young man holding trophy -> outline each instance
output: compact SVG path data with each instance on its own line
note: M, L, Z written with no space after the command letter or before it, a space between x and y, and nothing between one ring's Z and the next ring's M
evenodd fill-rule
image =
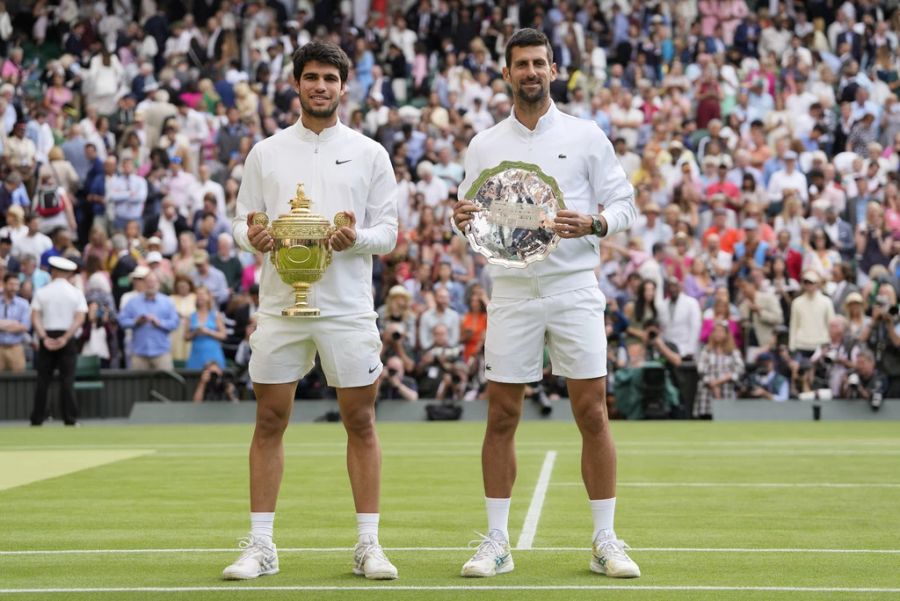
M512 115L472 139L465 157L465 177L453 218L455 227L466 235L474 247L488 256L493 284L484 357L490 407L481 457L489 530L473 556L462 568L463 577L487 577L511 571L514 566L510 550L507 522L516 469L514 437L521 414L525 384L541 380L543 347L547 340L554 374L566 377L574 416L582 438L581 469L594 520L592 570L611 577L639 577L640 571L613 530L616 476L616 454L606 414L606 345L604 315L605 302L594 272L599 262L598 238L628 229L636 218L633 191L606 135L596 124L561 113L549 97L549 85L557 76L550 43L542 32L523 28L508 40L503 75L515 95Z
M246 159L233 227L235 240L244 250L271 253L260 279L260 304L257 329L250 339L252 351L249 370L257 400L256 426L250 448L251 533L241 544L242 555L222 573L227 579L248 579L278 572L278 559L273 537L274 511L284 468L283 434L289 422L297 383L313 366L317 351L328 383L336 388L340 412L348 436L347 465L357 514L358 540L354 553L354 573L372 579L395 579L398 572L384 554L378 541L381 452L373 420L377 382L381 369L381 345L371 291L372 255L388 253L395 247L398 226L394 174L385 148L339 123L336 112L345 87L351 61L337 45L312 41L293 53L293 69L303 114L296 124L255 145ZM292 211L284 215L289 200Z

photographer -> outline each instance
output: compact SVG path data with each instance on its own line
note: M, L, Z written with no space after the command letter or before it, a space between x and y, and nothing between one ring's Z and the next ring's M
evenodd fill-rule
M424 352L417 367L419 389L422 397L440 400L458 400L462 398L467 385L467 368L462 359L462 351L460 347L451 345L448 329L445 325L441 323L434 325L430 333L434 343L429 349Z
M843 387L844 397L848 399L860 399L868 401L873 411L879 411L887 389L887 380L876 368L874 354L865 348L859 352L854 370L846 376Z
M872 352L879 369L888 378L888 387L886 394L891 398L900 396L900 323L898 323L898 306L890 304L888 297L880 295L875 298L872 308L872 321L864 328L859 340Z
M414 352L416 325L415 316L410 308L412 294L402 285L395 285L389 291L385 304L378 308L378 325L382 340L382 347L381 360L386 363L391 357L397 357L403 362L404 372L412 372L415 368Z
M406 376L402 360L398 356L388 358L379 378L378 400L394 400L417 401L419 397L416 381L413 378Z
M858 351L854 342L847 337L848 321L842 316L837 316L830 320L828 328L830 341L819 347L810 359L812 369L807 372L806 378L811 389L830 388L835 398L840 398L844 381L847 371L853 368L856 355Z
M223 370L215 360L210 360L205 365L196 389L193 396L193 402L197 403L201 403L205 401L221 401L226 400L236 403L240 401L233 381L233 377L231 373L223 373Z
M769 352L763 352L757 358L757 366L755 371L749 374L746 394L752 398L761 398L773 401L787 401L789 397L789 381L775 369L775 356Z

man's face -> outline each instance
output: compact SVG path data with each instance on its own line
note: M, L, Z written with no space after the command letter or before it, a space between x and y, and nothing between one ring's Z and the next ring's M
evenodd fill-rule
M155 295L159 290L159 282L158 277L152 272L143 279L143 283L144 291L149 295Z
M516 47L512 49L510 65L504 68L503 77L511 86L516 104L536 106L541 105L549 96L549 86L551 81L556 78L557 72L556 65L549 62L546 46L534 46Z
M104 171L105 175L110 176L114 175L116 172L116 160L110 156L104 163Z
M85 153L86 158L90 161L94 161L97 157L97 151L94 146L90 145L84 147Z
M861 354L857 359L856 368L859 373L865 377L869 377L873 374L875 366L873 361L867 356Z
M19 291L20 287L20 283L18 278L9 278L4 284L4 291L7 297L11 298L17 295Z
M326 119L333 116L339 104L341 96L345 93L345 87L340 80L340 73L336 66L313 61L305 65L296 89L299 95L302 109L305 114L321 119Z
M439 309L446 309L449 305L450 300L449 293L445 288L440 288L435 291L435 302Z

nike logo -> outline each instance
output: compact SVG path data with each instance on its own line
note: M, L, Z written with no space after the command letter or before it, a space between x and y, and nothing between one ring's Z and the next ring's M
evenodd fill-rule
M337 165L341 165L349 162L353 159L350 159L346 160L342 160L344 161L338 160L336 160L335 163Z
M559 154L558 157L560 159L565 159L568 157L564 154Z
M491 366L486 364L485 366L485 370L487 371L491 371L492 369L492 367Z
M369 368L368 373L371 374L375 372L380 366L381 365L376 365L376 366Z

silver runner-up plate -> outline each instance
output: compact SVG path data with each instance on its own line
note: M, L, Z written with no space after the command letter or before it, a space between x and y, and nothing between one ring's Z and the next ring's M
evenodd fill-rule
M552 227L557 212L565 207L562 195L556 180L542 171L537 165L522 162L504 161L495 167L483 171L470 188L467 198L480 210L475 213L466 230L466 236L473 249L485 256L490 263L515 268L523 268L532 263L546 258L559 243L560 237Z

